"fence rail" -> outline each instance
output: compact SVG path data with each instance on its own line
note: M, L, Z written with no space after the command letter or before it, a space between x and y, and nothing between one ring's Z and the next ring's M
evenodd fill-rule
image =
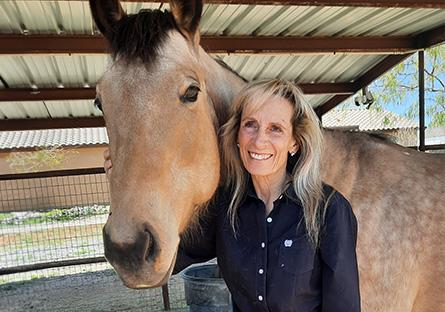
M49 296L44 300L45 304L41 306L42 310L61 309L61 304L50 305L51 291L55 294L66 288L67 293L72 293L77 286L72 286L70 280L82 281L84 287L97 287L96 275L114 285L120 294L112 295L108 293L106 299L97 294L102 306L91 309L113 311L127 310L148 311L158 311L174 309L184 311L185 303L182 279L175 277L169 283L169 290L166 286L159 290L144 290L146 301L140 298L141 291L126 289L111 270L103 255L102 228L108 215L109 207L109 196L108 185L103 168L87 168L85 169L49 171L43 172L0 175L0 292L6 296L3 300L14 309L23 309L27 299L34 302L36 298L28 294L40 292L38 290L30 292L26 285L34 285L41 279L43 285L51 285L50 280L56 281L57 289L47 290L39 296ZM108 306L104 307L104 300L110 302ZM135 305L142 308L132 309ZM111 272L104 275L105 270Z

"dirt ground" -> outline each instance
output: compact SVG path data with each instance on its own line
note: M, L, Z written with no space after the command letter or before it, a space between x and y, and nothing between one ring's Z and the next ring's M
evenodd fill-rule
M138 290L129 289L124 286L113 270L102 270L104 271L90 272L57 277L39 278L21 282L6 283L0 286L0 310L4 312L43 311L64 311L68 312L75 311L83 312L124 311L164 311L161 288ZM183 281L180 276L173 276L169 282L169 292L171 311L179 312L188 311L185 301Z

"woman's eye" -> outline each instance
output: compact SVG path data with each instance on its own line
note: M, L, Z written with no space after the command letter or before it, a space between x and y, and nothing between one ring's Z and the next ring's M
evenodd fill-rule
M271 129L272 132L281 133L282 131L282 129L280 127L276 126L272 126Z
M95 98L94 102L94 106L102 112L103 112L102 108L102 104L99 98Z
M252 128L256 127L256 123L253 121L247 121L244 123L244 127L247 128Z
M180 98L183 103L192 103L197 101L198 95L200 91L201 91L199 87L195 85L190 85L192 86L189 86L185 93Z

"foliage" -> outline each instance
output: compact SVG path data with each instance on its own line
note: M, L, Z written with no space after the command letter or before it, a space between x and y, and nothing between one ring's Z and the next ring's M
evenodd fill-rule
M66 150L61 147L57 146L47 147L35 151L27 152L19 152L19 151L10 153L6 159L10 166L14 171L19 173L28 172L35 172L44 170L48 170L60 168L70 157L72 154L76 154L78 151L70 150Z
M371 84L369 88L375 97L375 102L370 108L380 110L390 105L398 106L404 108L404 114L407 118L412 119L418 118L419 103L418 90L419 86L418 79L418 53L415 54L393 68L393 69ZM425 58L425 112L430 122L429 127L445 126L445 45L441 45L425 50L424 54ZM351 106L353 100L344 106Z
M109 210L109 206L97 205L91 205L93 206L77 207L78 206L68 209L55 209L45 212L37 212L15 213L8 213L3 216L0 213L0 225L30 224L35 224L48 222L67 221L75 220L82 217L86 217L98 215L107 214Z

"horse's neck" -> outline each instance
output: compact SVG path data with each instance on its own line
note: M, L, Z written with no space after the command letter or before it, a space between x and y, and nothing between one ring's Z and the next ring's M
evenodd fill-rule
M229 114L229 108L235 97L246 83L239 77L228 69L224 68L201 48L200 51L200 60L206 72L206 85L207 91L212 101L218 121L219 125L223 124L227 121Z

